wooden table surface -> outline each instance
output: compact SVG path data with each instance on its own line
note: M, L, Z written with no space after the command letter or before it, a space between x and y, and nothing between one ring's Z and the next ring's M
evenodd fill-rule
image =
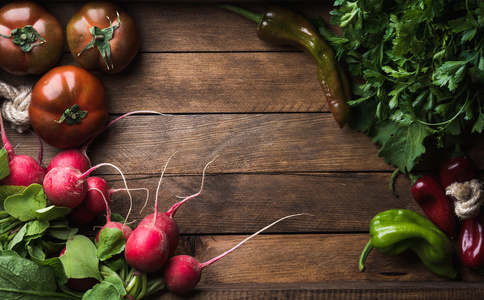
M168 114L163 116L151 114L134 115L119 121L93 143L88 152L93 164L108 162L119 167L127 177L129 186L149 188L151 194L147 208L143 210L144 194L135 192L134 208L128 219L136 223L151 211L157 184L165 162L174 152L161 186L160 207L165 210L178 200L177 196L186 196L199 190L203 166L216 157L208 169L203 193L180 208L175 217L182 235L177 253L190 254L203 262L225 251L252 233L278 218L295 213L313 214L283 221L226 257L205 269L199 287L184 297L191 299L313 299L331 298L352 299L481 299L484 295L483 274L459 265L458 280L448 280L429 272L412 252L387 257L374 250L368 257L366 272L358 272L358 259L368 239L369 222L375 214L391 208L408 208L422 213L410 195L410 180L404 176L397 177L395 188L401 196L394 197L387 186L394 169L378 157L378 149L364 133L339 128L330 113L316 76L316 67L310 57L295 48L270 45L259 40L256 35L256 24L216 6L216 2L158 1L123 1L118 3L129 11L137 21L141 32L141 49L129 68L116 75L96 74L106 86L111 118L135 110L155 110ZM71 17L85 2L78 1L40 1L65 26ZM8 129L7 134L18 154L38 155L38 145L33 135ZM334 1L283 2L309 16L328 18ZM468 153L482 171L484 167L483 137L471 136L467 145ZM14 77L2 71L0 80L15 86L35 84L39 76ZM443 157L438 151L426 156L418 170L436 172ZM105 167L95 172L116 187L123 187L120 175L113 169ZM122 215L127 213L129 203L125 193L113 195L112 210ZM260 12L268 2L238 2L243 6ZM44 160L46 164L59 150L44 144ZM58 65L76 64L67 48ZM160 293L152 299L177 299L172 294Z

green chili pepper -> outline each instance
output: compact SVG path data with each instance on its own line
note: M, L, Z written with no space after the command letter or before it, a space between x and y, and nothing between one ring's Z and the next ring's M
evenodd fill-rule
M359 268L361 272L365 270L364 264L368 255L373 248L376 248L380 253L388 255L394 255L399 254L408 249L416 253L422 262L428 269L437 274L449 278L456 278L456 271L453 265L453 249L450 239L436 226L430 221L416 212L406 209L392 209L378 214L370 221L370 232L371 238L362 252L359 262Z
M342 128L347 121L349 115L350 107L347 102L351 97L351 92L348 80L342 68L335 58L333 51L326 42L319 34L312 22L300 13L280 6L274 5L268 6L264 12L259 14L228 4L221 4L218 6L239 14L258 23L257 34L260 39L266 42L281 45L291 45L299 48L310 54L317 64L319 81L333 116L341 128Z

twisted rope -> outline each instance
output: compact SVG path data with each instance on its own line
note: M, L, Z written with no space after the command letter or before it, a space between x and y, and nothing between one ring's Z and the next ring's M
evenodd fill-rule
M31 93L32 88L28 86L24 86L14 87L4 82L0 81L0 97L5 99L2 104L2 108L1 108L4 118L11 123L11 127L20 133L26 130L30 127L30 123L28 115L28 108L30 103Z
M446 194L451 196L455 198L455 213L459 218L464 219L475 217L479 214L481 206L483 201L482 199L483 193L482 186L479 180L475 179L462 183L454 182L446 188Z

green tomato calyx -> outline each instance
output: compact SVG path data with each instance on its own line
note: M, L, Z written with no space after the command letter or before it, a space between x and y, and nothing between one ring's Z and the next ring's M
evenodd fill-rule
M29 52L33 47L37 46L46 42L40 35L33 27L32 25L27 25L22 28L16 28L12 30L10 35L4 35L0 34L1 37L8 38L12 37L12 42L16 45L18 45L23 52Z
M85 50L96 47L99 51L105 63L107 70L110 70L114 68L113 62L111 57L111 53L110 40L113 38L114 32L121 24L120 17L118 12L116 12L117 16L117 23L113 26L111 19L107 16L105 17L109 20L110 26L106 28L102 29L96 26L91 27L89 30L92 36L92 40L87 44L85 48L80 51L76 56L80 56Z
M65 110L59 121L54 121L61 124L64 120L68 125L78 124L82 122L80 121L86 116L88 112L86 111L81 110L78 104L74 104L73 106Z

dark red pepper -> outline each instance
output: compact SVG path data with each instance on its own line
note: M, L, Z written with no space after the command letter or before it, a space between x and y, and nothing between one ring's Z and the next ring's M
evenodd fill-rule
M484 266L484 216L482 212L477 216L478 217L466 219L462 221L460 237L460 255L462 263L466 266L470 268L478 268Z
M479 268L484 266L484 215L482 209L478 216L461 220L460 239L460 248L459 246L461 260L464 265L470 268ZM464 155L460 156L452 157L447 158L441 166L440 171L440 180L442 185L446 188L454 182L462 183L476 179L476 167L470 158ZM451 195L449 198L452 202L455 201Z
M445 159L441 166L439 176L440 182L442 186L446 189L453 183L463 183L471 180L475 178L476 172L476 168L472 160L468 157L464 155L458 156L450 156ZM448 194L449 201L454 208L456 199L452 196Z
M426 175L416 179L411 188L411 192L414 199L417 202L429 219L431 221L448 236L452 236L454 234L456 221L453 209L446 195L445 190L439 182L431 175Z
M440 171L439 177L441 185L446 188L451 184L455 182L463 183L464 182L469 181L475 178L475 165L469 157L462 155L463 156L449 157L445 160L441 166Z

